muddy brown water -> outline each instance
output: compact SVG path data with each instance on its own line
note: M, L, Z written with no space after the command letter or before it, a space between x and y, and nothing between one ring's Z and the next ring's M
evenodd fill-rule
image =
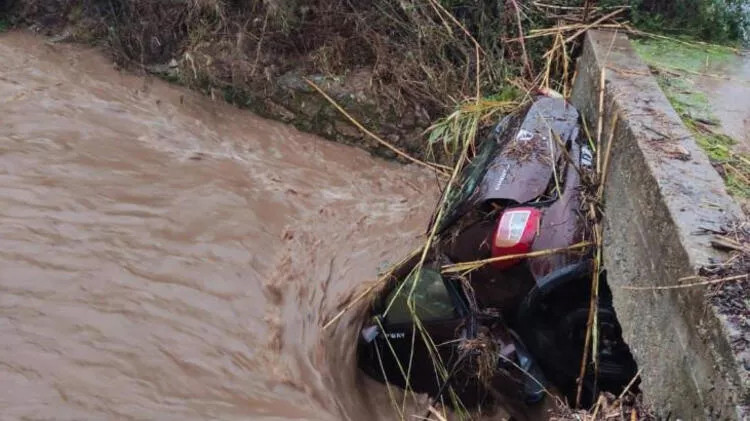
M362 151L334 144L161 82L118 72L102 54L80 47L47 43L31 35L15 32L0 35L0 336L0 419L180 419L367 420L395 418L383 386L364 377L355 368L354 342L359 321L357 312L349 312L333 330L323 332L320 327L347 299L373 281L379 267L399 259L419 242L439 193L434 176L417 168L374 159Z

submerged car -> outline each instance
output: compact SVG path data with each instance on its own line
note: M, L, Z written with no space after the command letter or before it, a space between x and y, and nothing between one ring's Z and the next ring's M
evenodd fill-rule
M552 386L571 402L575 401L589 314L594 267L591 249L569 247L592 238L583 209L586 180L592 173L592 151L579 135L579 113L563 99L539 97L523 111L504 118L484 141L478 142L470 163L463 169L456 188L449 192L436 230L437 234L420 269L416 270L422 255L412 256L393 270L381 295L374 301L361 332L358 348L359 366L373 378L450 401L460 399L462 405L475 405L505 399L532 404L544 398L543 390ZM599 271L598 329L599 345L596 373L591 356L583 383L582 404L591 404L600 391L619 393L636 376L637 366L622 336L606 283L606 271ZM476 261L510 255L466 272L446 270L457 263ZM537 251L540 256L529 258L511 256ZM566 250L550 254L550 249Z

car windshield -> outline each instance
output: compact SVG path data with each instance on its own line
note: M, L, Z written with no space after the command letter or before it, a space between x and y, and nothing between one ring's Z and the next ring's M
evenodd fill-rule
M452 223L464 202L469 199L474 192L485 173L496 146L496 142L490 138L481 144L480 149L471 162L466 166L456 187L451 190L446 200L446 209L438 231L442 231L448 224Z
M417 278L415 273L410 274L402 287L394 289L387 298L386 303L392 303L385 317L386 323L390 324L397 323L407 323L412 321L412 314L407 303L407 298L414 285L414 303L416 315L422 322L446 320L456 318L456 312L454 304L440 273L434 269L423 268L419 273L419 277ZM414 280L418 280L415 287Z

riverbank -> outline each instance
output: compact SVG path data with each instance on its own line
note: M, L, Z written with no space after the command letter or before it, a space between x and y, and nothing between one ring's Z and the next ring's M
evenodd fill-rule
M689 27L701 36L722 39L739 36L745 19L732 6L710 0L696 0L699 8L675 7L651 1L622 0L617 4L602 5L587 1L515 2L451 2L440 0L393 2L385 0L365 1L250 0L233 2L215 0L158 2L147 0L100 2L88 0L9 1L0 6L0 27L29 27L57 42L71 41L97 45L108 51L118 65L175 82L255 112L336 141L357 146L384 157L399 158L393 147L422 160L451 163L450 148L430 147L424 133L436 121L460 108L468 100L506 101L523 99L540 90L569 94L574 59L580 51L580 34L592 27L609 27L632 32L629 22L641 28ZM315 83L366 128L380 136L378 140L365 133L307 82Z
M568 94L581 33L589 26L612 25L627 20L631 7L627 0L620 6L596 6L583 1L555 4L508 1L468 3L436 0L397 2L384 0L352 2L343 0L306 2L297 0L228 2L207 0L193 2L115 1L105 4L83 0L6 2L4 22L12 26L30 27L56 42L71 41L97 45L105 49L120 67L150 73L258 113L339 142L356 145L384 157L398 157L389 144L419 159L449 163L451 151L442 147L430 148L423 133L436 121L458 109L468 100L506 101L523 99L539 90ZM307 82L315 83L366 128L381 136L379 141L365 134Z
M12 25L29 26L57 42L71 41L100 45L110 53L118 65L153 74L258 113L340 142L353 144L386 157L396 157L391 149L365 135L307 83L307 79L317 84L357 120L391 144L420 159L441 159L442 150L438 147L433 158L423 139L423 131L465 98L475 96L477 90L494 94L508 90L508 79L521 74L518 43L505 46L496 41L517 36L516 26L507 21L502 7L459 8L448 12L438 1L399 5L386 1L348 3L344 0L305 2L295 0L230 2L212 0L193 2L155 2L151 1L111 2L109 6L86 1L56 0L18 2L8 11Z

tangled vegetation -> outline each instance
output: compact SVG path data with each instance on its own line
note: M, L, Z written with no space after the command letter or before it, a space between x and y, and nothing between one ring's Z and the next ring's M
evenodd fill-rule
M105 44L120 63L143 68L176 60L181 69L176 79L183 84L207 91L218 90L228 99L243 105L265 95L289 72L340 77L365 69L368 94L377 99L378 107L393 117L416 107L425 115L425 124L442 114L457 101L475 94L478 69L481 92L498 92L505 86L507 78L520 73L517 57L522 53L517 43L497 42L518 36L505 2L349 0L282 1L256 0L232 1L210 0L186 1L128 0L99 1L90 0L18 1L13 12L17 19L39 24L53 34L68 30L71 39ZM475 42L480 46L481 54L476 54Z
M30 25L57 38L105 45L119 64L147 70L266 115L305 114L301 122L288 119L302 129L333 137L333 129L317 121L338 113L333 109L308 111L288 90L279 94L279 85L293 85L295 89L309 89L299 77L310 77L323 85L344 84L340 95L333 95L355 118L418 158L427 156L420 134L433 122L455 110L458 105L481 96L490 101L516 100L531 89L549 88L565 94L577 45L570 42L584 23L603 25L616 21L655 26L685 28L686 19L700 20L699 31L693 35L725 40L739 37L744 20L737 18L738 1L729 0L685 0L670 2L643 0L273 0L11 0L5 7L12 25ZM554 27L568 27L563 31L544 29Z

